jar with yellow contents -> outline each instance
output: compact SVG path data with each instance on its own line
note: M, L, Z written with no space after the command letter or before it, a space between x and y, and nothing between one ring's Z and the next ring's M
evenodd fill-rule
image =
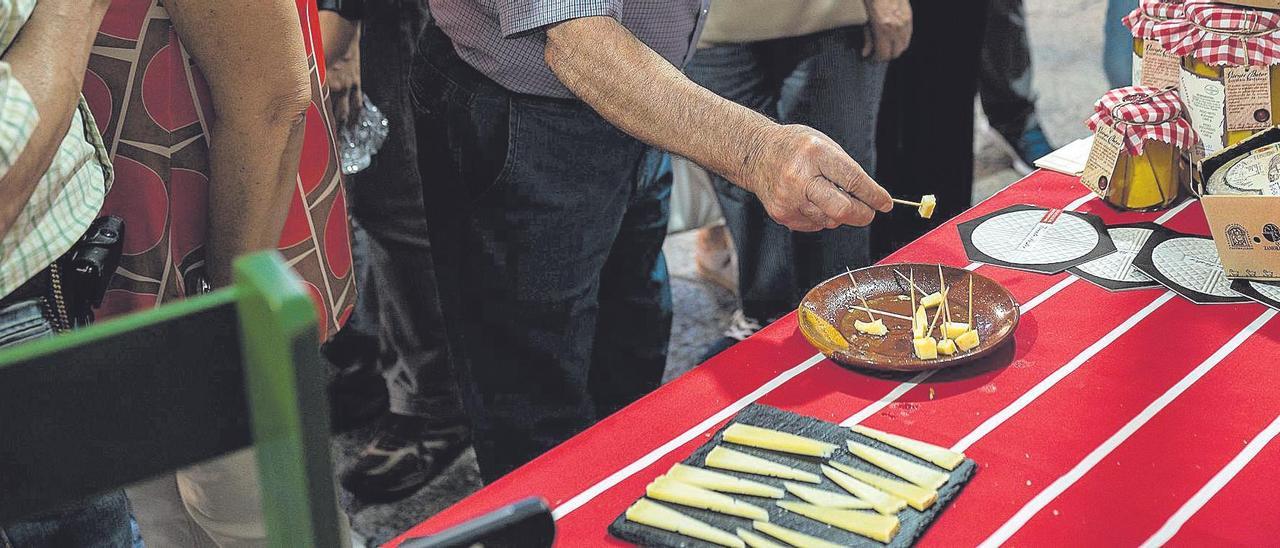
M1087 122L1088 127L1096 133L1094 146L1082 182L1115 208L1123 210L1149 211L1167 208L1177 201L1189 185L1191 172L1190 155L1197 145L1196 134L1183 114L1183 107L1175 89L1132 86L1110 91L1096 103L1094 113Z
M1145 85L1159 87L1177 85L1178 73L1181 61L1178 57L1168 53L1157 37L1155 30L1160 23L1184 21L1185 13L1183 0L1141 0L1138 7L1122 19L1122 23L1132 32L1133 41L1132 85ZM1152 51L1153 57L1147 58L1147 51Z
M1275 124L1274 114L1280 106L1280 12L1229 5L1205 3L1185 4L1185 20L1157 24L1153 30L1169 52L1182 58L1179 87L1186 110L1203 146L1204 155L1210 155Z

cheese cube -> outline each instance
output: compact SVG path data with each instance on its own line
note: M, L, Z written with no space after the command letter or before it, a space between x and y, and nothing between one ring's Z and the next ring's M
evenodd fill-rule
M979 346L980 342L979 336L977 330L970 330L955 338L957 347L962 351L968 351Z
M913 338L917 339L925 337L927 331L929 327L929 323L928 316L924 307L922 306L915 311L912 322Z
M939 291L925 296L921 299L920 304L921 308L930 309L939 306L943 300L943 296Z
M936 349L938 354L948 356L954 355L957 351L957 347L954 341L950 339L943 339L937 343Z
M919 359L926 360L936 359L938 355L937 341L931 337L914 338L913 345L915 354Z
M937 205L937 199L935 195L924 195L921 200L920 205L918 208L918 213L923 219L930 219Z
M856 319L854 323L855 329L860 333L875 336L883 336L888 333L888 329L884 324L882 319L877 319L871 322L863 322Z
M944 338L951 339L955 339L971 329L970 324L963 322L942 322L941 327Z

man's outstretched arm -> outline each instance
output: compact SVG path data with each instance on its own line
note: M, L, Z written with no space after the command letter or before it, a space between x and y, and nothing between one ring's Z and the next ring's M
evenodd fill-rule
M892 206L890 195L874 181L834 141L816 130L800 125L780 125L758 113L724 99L692 82L663 58L634 37L627 29L611 17L585 17L561 23L547 29L546 61L562 82L574 93L617 127L641 140L690 159L757 195L775 220L795 230L812 231L844 225L867 225L876 211L888 212Z

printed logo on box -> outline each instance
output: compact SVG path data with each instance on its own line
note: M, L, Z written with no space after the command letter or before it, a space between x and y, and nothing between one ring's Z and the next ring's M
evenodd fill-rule
M1252 250L1254 247L1250 240L1248 231L1241 224L1231 224L1226 229L1225 233L1229 248L1235 249Z

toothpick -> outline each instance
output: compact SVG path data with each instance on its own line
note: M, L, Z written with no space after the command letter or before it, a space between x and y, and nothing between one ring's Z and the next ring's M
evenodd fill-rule
M871 311L872 310L865 298L865 297L859 294L859 298L863 304L865 311L872 322L877 321ZM858 284L853 274L852 269L848 266L846 266L847 272L852 284L854 290L858 292Z
M893 272L905 280L909 281L910 286L915 288L915 289L920 291L922 294L927 295L928 293L914 284L914 282L906 276L902 274L894 268Z
M909 270L910 276L908 279L910 292L911 310L912 317L914 318L916 309L915 291L916 287L914 283L914 273L913 269Z
M949 313L949 305L947 299L944 297L948 294L948 290L945 284L945 279L943 274L942 265L938 265L940 285L940 291L944 296L941 305L943 312L945 323L950 324L952 323L950 314ZM944 339L945 337L945 328L944 330Z
M926 332L925 337L931 337L932 331L936 325L938 320L942 313L944 307L939 306L935 313L934 317L930 323ZM947 291L943 290L941 293L945 303L945 299L947 298Z
M864 306L849 306L850 310L864 311L869 313L873 312L887 318L899 319L909 321L913 319L910 317Z
M918 202L914 202L906 200L896 198L892 198L893 202L898 204L911 206L916 207L920 207L922 203Z

